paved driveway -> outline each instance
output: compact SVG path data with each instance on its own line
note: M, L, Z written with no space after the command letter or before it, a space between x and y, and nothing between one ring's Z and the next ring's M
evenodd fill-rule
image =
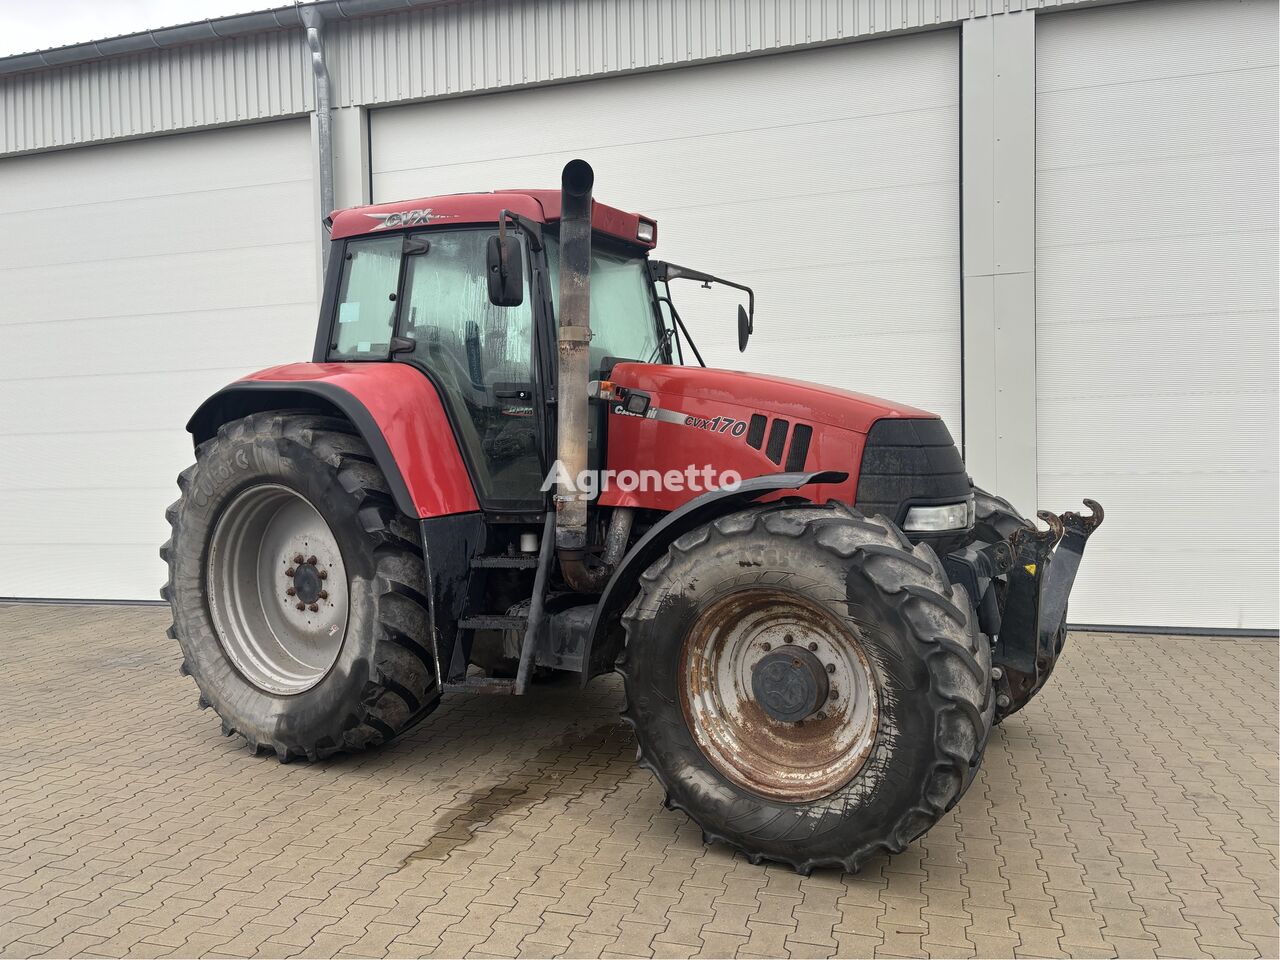
M0 606L0 956L268 956L851 956L1277 956L1277 646L1276 642L1076 634L1047 692L995 732L980 776L959 807L903 855L876 860L857 877L826 872L804 878L702 845L699 832L682 814L666 811L651 776L632 767L633 741L615 719L621 694L612 678L582 692L565 683L520 700L455 694L427 723L388 749L311 766L248 755L239 739L222 738L213 713L199 711L158 607Z

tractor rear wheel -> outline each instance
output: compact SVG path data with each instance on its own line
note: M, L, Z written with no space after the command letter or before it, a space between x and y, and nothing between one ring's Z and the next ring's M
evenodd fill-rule
M752 858L785 862L803 874L823 865L854 871L878 851L898 852L929 829L960 798L976 773L990 730L993 710L989 646L976 630L970 599L950 583L931 548L912 545L884 518L868 519L843 504L762 506L724 517L683 536L643 574L640 592L623 617L628 642L619 669L626 681L625 719L635 728L640 762L654 772L667 791L667 804L689 813L709 839L725 840Z
M196 463L178 477L182 497L166 511L173 535L160 551L170 575L161 595L170 603L174 621L169 634L182 646L183 669L199 687L201 706L212 706L222 719L223 732L243 734L251 750L268 747L283 761L296 757L318 758L342 750L357 750L388 741L425 717L439 700L436 665L431 650L424 564L417 525L399 513L369 449L346 421L307 413L267 412L228 423L196 450Z

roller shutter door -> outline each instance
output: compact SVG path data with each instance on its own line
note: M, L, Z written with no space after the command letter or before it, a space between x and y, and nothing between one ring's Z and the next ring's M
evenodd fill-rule
M231 379L257 367L310 356L315 320L317 251L308 123L285 121L0 160L0 451L0 596L154 600L165 575L156 550L169 534L163 510L178 494L173 478L193 458L184 423L201 399Z
M1074 622L1171 627L1273 629L1277 626L1277 262L1277 6L1258 2L1148 2L1041 17L1037 29L1037 306L1039 503L1058 509L1085 493L1107 507L1109 521L1091 543L1072 604Z

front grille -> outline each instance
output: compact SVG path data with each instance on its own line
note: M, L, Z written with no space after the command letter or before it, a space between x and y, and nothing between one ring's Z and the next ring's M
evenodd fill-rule
M863 454L856 495L856 507L867 516L882 515L901 525L911 505L957 502L970 496L971 488L964 463L945 424L939 419L917 419L895 418L876 421L868 434Z

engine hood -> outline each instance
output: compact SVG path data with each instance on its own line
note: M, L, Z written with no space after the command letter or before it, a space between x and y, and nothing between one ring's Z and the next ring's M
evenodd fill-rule
M888 418L936 418L935 414L917 408L872 396L825 385L749 372L690 366L620 363L613 370L612 379L621 385L660 394L665 402L676 397L745 406L781 417L816 422L853 431L865 435L876 421Z

